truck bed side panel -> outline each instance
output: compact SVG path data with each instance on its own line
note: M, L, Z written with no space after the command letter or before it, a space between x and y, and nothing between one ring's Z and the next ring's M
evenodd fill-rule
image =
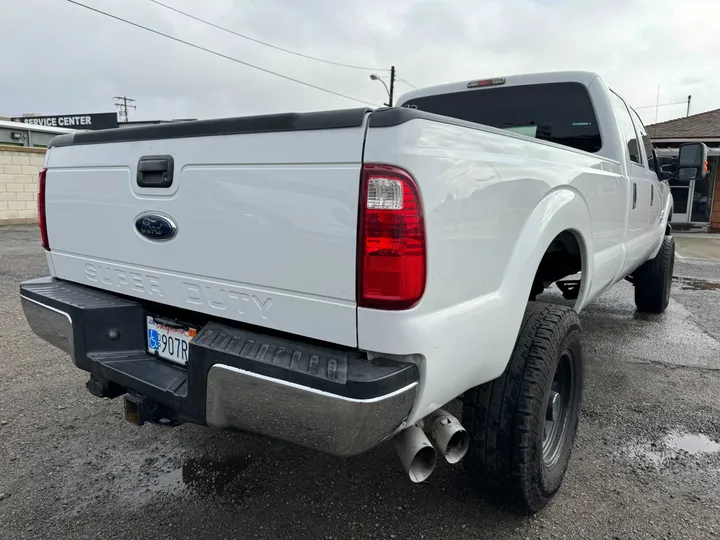
M583 225L588 254L593 254L587 270L592 279L587 295L593 296L613 282L623 260L623 228L627 190L619 165L606 159L504 133L493 128L458 125L449 120L416 119L397 124L377 122L373 114L366 139L365 162L387 163L404 168L414 176L422 196L427 234L427 287L423 299L412 309L401 313L358 308L358 341L361 348L379 352L423 357L421 390L411 421L416 420L457 396L460 391L498 377L504 369L514 343L536 268L529 267L537 249L540 258L554 236L528 242L524 231L536 232L555 219L554 213L564 205L562 223L552 225L572 229ZM516 264L518 245L527 247L523 262Z

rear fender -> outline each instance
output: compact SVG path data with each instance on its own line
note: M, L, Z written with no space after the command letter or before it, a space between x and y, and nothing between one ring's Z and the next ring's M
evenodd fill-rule
M574 234L580 246L582 275L581 289L574 308L579 311L586 301L592 280L593 268L592 224L588 207L581 195L576 191L567 187L563 187L548 193L531 214L516 242L499 291L503 304L507 306L508 326L519 330L535 276L543 256L554 239L562 232L568 231ZM501 358L509 358L515 341L508 343L507 354Z
M528 215L519 234L506 238L513 246L510 256L504 261L501 284L493 292L441 310L421 314L413 313L418 309L398 312L358 309L359 346L370 351L382 351L384 357L391 354L407 361L420 361L421 383L418 400L408 421L412 423L422 418L466 390L499 377L504 371L512 353L535 275L544 254L555 237L563 231L570 231L578 238L582 253L583 285L579 303L586 297L593 266L587 254L592 252L589 212L581 196L571 188L563 187L547 193ZM419 360L412 353L421 354Z

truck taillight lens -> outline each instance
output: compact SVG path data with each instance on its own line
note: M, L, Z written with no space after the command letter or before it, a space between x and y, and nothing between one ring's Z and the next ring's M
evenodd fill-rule
M43 169L39 174L39 181L37 201L38 224L41 232L41 242L43 248L49 251L50 249L48 238L47 229L45 205L45 199L46 177L47 170Z
M421 202L417 186L411 176L401 169L392 166L367 164L363 168L363 184L361 196L358 254L358 304L363 307L390 310L408 309L417 303L424 293L426 280L426 251L425 230Z

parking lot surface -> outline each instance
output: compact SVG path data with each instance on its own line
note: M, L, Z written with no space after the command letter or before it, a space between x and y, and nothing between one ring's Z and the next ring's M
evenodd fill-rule
M695 246L680 245L670 307L664 315L648 316L635 313L631 284L619 283L580 315L585 330L586 390L578 438L564 486L554 502L539 515L519 515L472 492L460 466L441 464L426 483L411 485L389 444L353 459L340 459L247 435L213 431L193 425L170 428L147 425L137 429L122 419L122 401L97 399L85 390L86 375L72 366L68 358L30 333L19 305L18 283L48 273L35 227L0 227L0 537L4 539L153 539L412 538L573 539L720 538L720 262L709 257L695 259Z

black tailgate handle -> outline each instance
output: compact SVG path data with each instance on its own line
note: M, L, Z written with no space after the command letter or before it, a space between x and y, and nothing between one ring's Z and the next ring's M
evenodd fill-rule
M139 159L137 170L137 183L139 187L152 188L166 188L171 186L173 181L174 161L172 156L166 155L158 156L144 156Z

